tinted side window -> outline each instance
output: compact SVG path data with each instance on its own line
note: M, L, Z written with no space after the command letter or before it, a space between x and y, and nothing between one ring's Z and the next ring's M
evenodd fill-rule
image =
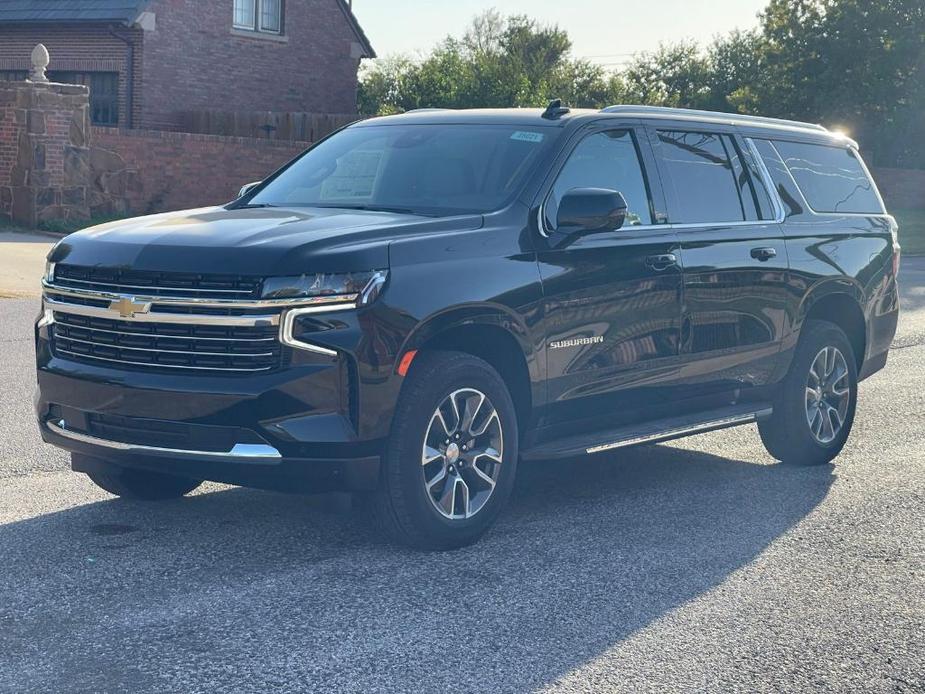
M730 155L720 134L673 131L658 131L662 157L672 184L678 209L673 213L672 222L685 224L735 222L745 221L746 217Z
M770 141L756 139L752 141L768 171L780 199L785 207L785 216L789 217L804 214L803 205L794 181L777 151Z
M620 191L626 200L628 208L625 226L652 225L652 217L648 191L635 140L631 132L623 130L593 134L582 140L573 152L557 178L546 206L546 219L550 228L555 228L559 204L563 196L570 190L577 188L602 188Z
M763 177L754 160L755 154L750 150L741 148L737 140L724 134L723 140L731 157L734 170L739 188L740 195L748 221L763 221L776 219L776 211L772 203Z
M854 152L846 147L838 147L779 141L773 143L813 211L827 213L859 213L882 214L884 211L876 193L874 185L868 177Z

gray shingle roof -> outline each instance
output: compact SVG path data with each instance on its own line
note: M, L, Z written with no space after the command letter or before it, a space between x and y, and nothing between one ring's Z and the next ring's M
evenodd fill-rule
M117 22L127 24L132 23L147 4L149 0L0 0L0 23L42 23L65 22Z

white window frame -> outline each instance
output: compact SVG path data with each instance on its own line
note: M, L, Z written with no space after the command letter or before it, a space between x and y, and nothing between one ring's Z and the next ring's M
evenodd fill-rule
M233 14L233 28L244 31L249 31L257 33L265 33L275 35L283 35L284 15L284 4L285 0L277 0L279 4L279 24L278 28L269 28L263 25L263 17L264 3L269 0L253 0L254 10L250 23L244 24L238 22L237 0L234 1L232 10Z

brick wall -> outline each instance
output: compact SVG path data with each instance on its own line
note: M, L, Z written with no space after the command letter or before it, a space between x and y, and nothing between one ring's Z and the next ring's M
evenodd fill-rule
M336 0L288 0L285 4L284 37L275 37L232 30L232 0L203 2L199 0L155 0L147 9L156 13L156 30L145 34L144 88L145 94L141 127L178 129L176 112L200 110L355 113L358 60L350 56L356 37Z
M30 55L37 43L43 43L49 51L51 61L48 71L105 72L119 73L119 103L120 123L125 124L127 111L127 64L128 52L126 44L111 34L109 28L101 26L63 25L29 26L0 25L0 71L28 71L31 67ZM141 113L140 95L142 91L143 59L142 32L136 29L121 28L117 31L134 43L135 94L133 114L136 124Z
M885 200L888 210L919 209L925 209L925 170L921 170L886 168L873 168L872 173Z
M91 212L96 216L115 214L144 214L221 204L232 200L242 185L265 177L305 149L308 144L158 131L128 130L94 127L92 133L91 165L94 177L94 185L90 195Z

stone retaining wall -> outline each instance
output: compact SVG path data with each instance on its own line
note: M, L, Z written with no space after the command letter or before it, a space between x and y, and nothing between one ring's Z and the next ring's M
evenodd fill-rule
M90 218L87 198L90 179L90 149L89 94L86 86L24 82L0 82L0 218L30 227L53 220L77 222Z

